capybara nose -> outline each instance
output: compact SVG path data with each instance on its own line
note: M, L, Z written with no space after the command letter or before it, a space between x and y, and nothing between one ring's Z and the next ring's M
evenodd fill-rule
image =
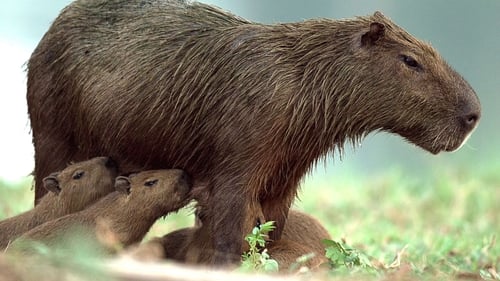
M460 121L463 127L467 129L469 131L473 130L477 124L480 117L478 113L474 112L460 116Z
M110 168L117 169L118 167L117 163L110 157L107 157L105 164L105 167Z
M178 191L183 192L181 193L186 193L190 191L192 187L192 179L186 172L181 170L180 173L178 180Z
M192 185L192 179L187 173L183 171L180 178L180 182L183 183L185 184L183 185L187 185L190 189Z

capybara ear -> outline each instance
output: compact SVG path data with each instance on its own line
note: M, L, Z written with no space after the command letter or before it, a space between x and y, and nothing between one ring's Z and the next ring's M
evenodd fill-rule
M362 35L361 40L361 45L364 46L370 46L375 45L376 41L378 41L385 33L385 25L381 23L377 22L371 22L369 31Z
M375 11L375 13L373 15L374 18L378 18L382 19L385 18L385 17L382 12L378 11Z
M59 194L61 190L59 184L59 182L57 178L58 173L54 173L44 178L43 181L44 188L51 192L55 193L57 195Z
M120 192L128 195L129 193L130 195L130 189L131 183L129 178L124 176L118 176L115 180L115 189Z

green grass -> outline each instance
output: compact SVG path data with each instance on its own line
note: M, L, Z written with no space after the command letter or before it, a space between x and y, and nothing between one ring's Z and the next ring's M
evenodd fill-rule
M496 168L489 171L439 171L423 180L412 178L399 172L395 171L375 179L345 179L334 182L318 181L306 181L297 207L315 216L323 222L335 240L342 240L369 256L380 269L388 267L400 253L395 269L384 270L379 269L379 274L398 270L403 267L411 269L408 274L422 278L441 277L473 276L494 280L500 280L495 271L500 269L500 246L496 240L500 232L500 174Z
M352 177L308 178L303 185L295 207L315 216L326 226L335 241L341 241L368 258L373 267L342 267L330 270L328 277L335 280L354 279L378 280L382 279L395 280L442 280L467 279L500 280L497 272L500 271L500 246L498 241L500 233L500 167L492 167L488 169L472 170L441 170L424 178L416 178L398 171L393 171L375 178ZM28 209L32 206L31 182L28 180L16 186L0 185L0 218L7 217ZM177 228L192 225L193 220L190 209L186 209L175 215L170 215L164 220L156 224L148 236L161 235Z
M27 210L33 206L33 192L31 188L32 177L28 177L18 182L14 183L9 183L4 181L0 178L0 219L13 216Z

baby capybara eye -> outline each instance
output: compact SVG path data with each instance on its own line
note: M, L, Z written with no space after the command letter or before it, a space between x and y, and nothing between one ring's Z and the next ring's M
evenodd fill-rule
M153 179L155 180L149 180L144 183L144 186L151 187L155 185L158 181L158 179Z
M81 179L82 177L85 173L84 171L79 171L75 173L72 178L75 180Z

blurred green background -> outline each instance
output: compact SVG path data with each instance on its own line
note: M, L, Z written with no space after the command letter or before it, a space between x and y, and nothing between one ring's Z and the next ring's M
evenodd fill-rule
M343 18L371 14L378 9L415 36L430 42L442 55L474 88L482 103L482 118L478 127L466 145L456 153L445 153L435 156L404 142L400 137L383 133L369 135L359 147L347 149L343 156L331 155L317 166L306 178L302 187L298 207L320 218L335 238L346 237L375 257L389 262L395 252L409 244L409 251L413 253L412 264L414 270L428 270L429 264L447 259L440 271L454 270L475 271L489 264L500 265L500 247L494 243L494 235L500 233L500 132L499 128L500 106L500 0L471 1L467 0L388 0L336 1L318 0L311 1L285 0L203 0L251 20L267 23L288 22L320 17ZM13 215L31 206L31 178L27 176L33 168L33 155L25 102L26 83L24 65L35 46L61 9L71 1L65 0L38 1L32 0L3 0L0 5L0 131L0 218ZM158 233L164 233L172 228L192 224L191 218L186 219L187 210L165 224L157 225Z

